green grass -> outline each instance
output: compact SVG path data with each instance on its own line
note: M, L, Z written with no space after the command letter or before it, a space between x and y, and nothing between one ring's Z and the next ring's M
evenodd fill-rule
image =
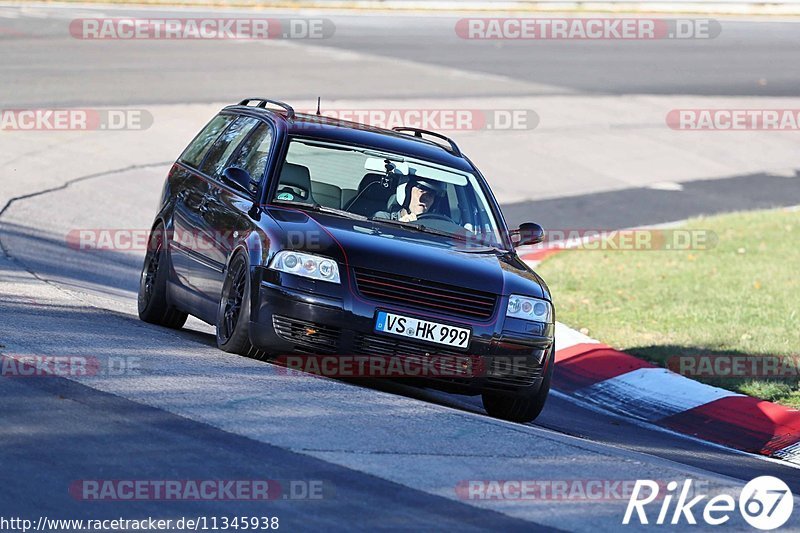
M681 228L708 231L718 241L714 247L704 250L639 250L617 251L582 250L566 251L547 259L537 269L550 286L560 321L614 347L663 366L672 356L701 355L800 356L800 212L782 209L731 214L690 219ZM707 383L800 408L800 384L796 378L771 379L697 378Z

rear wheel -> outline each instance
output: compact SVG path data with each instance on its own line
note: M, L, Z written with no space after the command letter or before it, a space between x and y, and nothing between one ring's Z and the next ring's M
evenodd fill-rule
M141 320L179 330L187 320L188 314L169 305L167 301L167 284L169 264L166 251L167 247L164 226L160 224L151 231L140 279L138 298L138 312Z
M264 352L255 348L252 344L249 337L250 309L250 291L251 287L249 266L246 255L239 253L233 259L229 265L223 286L216 322L216 337L218 347L227 352L258 358L264 358Z
M541 385L535 393L519 394L513 394L490 391L483 391L482 396L484 408L490 416L514 422L526 423L535 420L543 409L549 393L554 366L553 350L552 347L547 360L547 369Z

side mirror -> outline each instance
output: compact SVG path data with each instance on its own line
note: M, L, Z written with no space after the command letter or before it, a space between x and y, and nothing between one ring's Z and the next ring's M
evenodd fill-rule
M539 224L531 222L520 224L518 230L512 232L512 240L516 246L533 245L543 242L545 235L545 231ZM513 239L515 235L518 239Z
M252 194L251 187L252 181L248 172L242 168L236 167L228 167L223 172L221 177L223 182L232 187L248 194Z

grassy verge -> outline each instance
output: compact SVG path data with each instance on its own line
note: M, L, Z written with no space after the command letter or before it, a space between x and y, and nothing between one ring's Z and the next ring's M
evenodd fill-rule
M687 363L685 375L714 385L800 408L800 368L792 372L791 361L800 361L800 211L780 209L690 219L682 228L718 241L711 249L605 251L601 250L577 250L560 253L543 262L538 269L552 289L559 320L612 346L674 370L681 363ZM762 371L751 372L754 366L773 375L771 364L776 361L783 377L765 378ZM740 367L728 366L726 361L736 364L737 358L748 361ZM787 358L766 361L763 356L783 356ZM733 372L737 377L721 376Z

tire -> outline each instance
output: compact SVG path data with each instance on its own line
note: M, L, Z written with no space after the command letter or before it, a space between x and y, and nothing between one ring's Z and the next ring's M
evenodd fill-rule
M224 351L263 360L265 353L252 345L249 335L251 278L249 265L245 254L239 252L229 264L225 278L219 304L216 323L216 338L218 347Z
M547 361L547 369L540 387L535 393L519 394L511 394L492 391L483 391L482 398L484 407L488 414L493 417L514 422L523 423L531 422L538 417L545 405L550 389L554 367L553 349L551 348Z
M169 265L166 250L166 238L163 225L159 224L151 232L140 278L138 297L138 310L139 318L143 321L179 330L187 320L188 314L169 305L167 301L167 282L169 271Z

